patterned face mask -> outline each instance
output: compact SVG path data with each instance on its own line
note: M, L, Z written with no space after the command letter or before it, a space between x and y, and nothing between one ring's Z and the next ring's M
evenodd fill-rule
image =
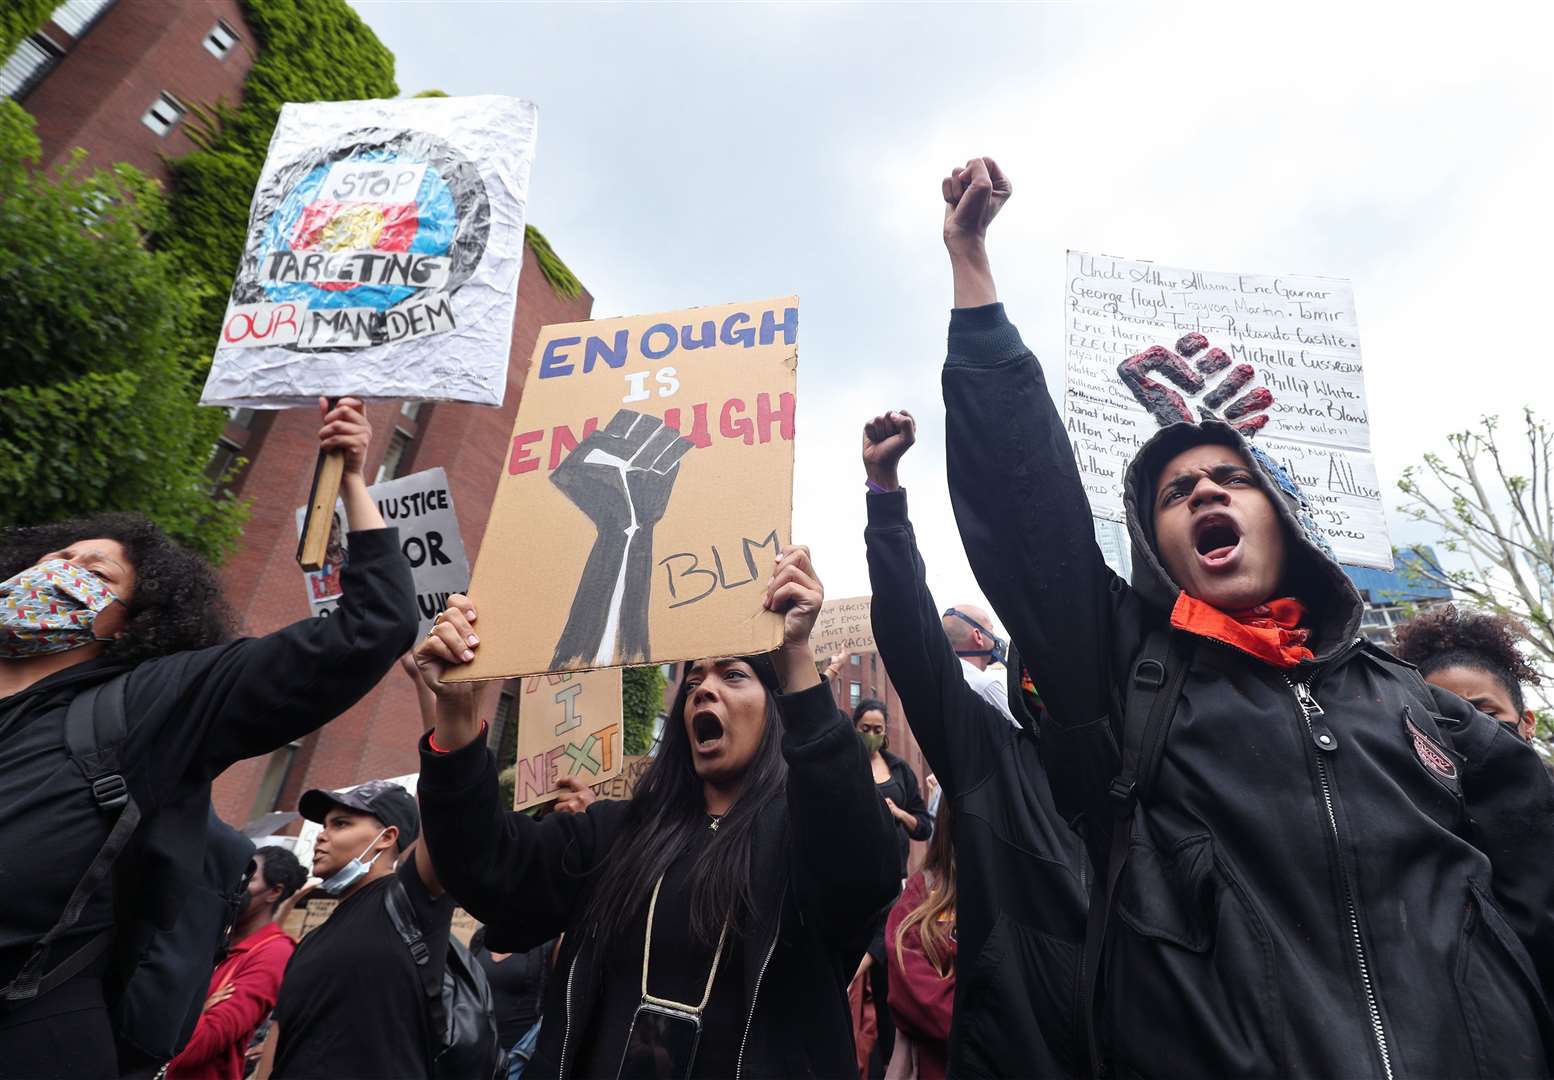
M107 584L93 574L65 560L53 559L29 568L0 584L0 658L12 659L51 654L82 647L94 641L113 640L94 636L93 629L97 616L118 599Z

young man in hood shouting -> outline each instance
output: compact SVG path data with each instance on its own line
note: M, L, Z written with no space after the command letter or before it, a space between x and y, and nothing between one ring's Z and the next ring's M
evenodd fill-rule
M1012 191L994 162L976 158L944 179L944 232L956 288L944 374L950 489L961 536L981 587L1010 631L1048 711L1041 754L1060 811L1083 830L1098 876L1093 942L1080 982L1094 986L1094 1069L1104 1060L1116 1076L1547 1077L1553 1040L1546 994L1554 973L1554 788L1529 746L1452 694L1426 685L1413 668L1357 638L1362 602L1331 556L1296 485L1229 424L1167 426L1140 449L1126 474L1126 509L1136 565L1131 586L1109 572L1094 541L1091 514L1069 442L1039 366L998 303L984 242L987 228ZM1129 730L1161 733L1158 742L1128 740ZM1145 724L1138 701L1156 706Z

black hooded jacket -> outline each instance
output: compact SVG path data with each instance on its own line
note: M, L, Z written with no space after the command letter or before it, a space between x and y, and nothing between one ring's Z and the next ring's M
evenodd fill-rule
M756 910L740 949L743 1000L748 1006L739 1059L739 1077L840 1077L856 1073L846 987L865 949L872 916L899 891L893 824L875 790L863 743L836 708L825 681L816 687L779 698L783 726L782 751L788 765L786 793L763 806L756 822L750 865ZM441 880L464 908L487 925L487 946L498 951L522 951L565 932L562 949L546 991L538 1045L524 1075L544 1079L569 1076L600 994L593 933L582 921L598 872L609 872L608 856L628 818L629 801L597 801L582 814L552 814L538 821L500 807L495 759L480 740L444 755L432 752L423 737L419 794L426 840Z
M1087 858L1079 840L1057 812L1040 760L1038 733L1029 726L1016 729L1003 714L969 686L932 597L907 510L906 491L869 495L866 541L872 591L871 619L877 646L912 731L953 806L951 820L956 856L956 982L947 1074L956 1077L1075 1077L1085 1073L1085 1046L1076 992L1087 905Z
M1197 643L1150 800L1136 808L1131 852L1108 931L1098 1008L1101 1044L1118 1076L1527 1077L1548 1075L1551 1024L1545 993L1554 974L1554 788L1534 752L1508 731L1451 694L1429 687L1411 667L1356 638L1362 607L1352 585L1306 533L1303 499L1258 462L1252 470L1284 522L1293 590L1309 608L1315 658L1286 673L1211 640ZM1115 772L1124 684L1148 631L1164 624L1179 592L1151 548L1148 514L1155 474L1170 456L1204 441L1223 443L1254 462L1239 434L1221 424L1169 427L1140 449L1127 475L1126 503L1136 567L1132 586L1113 575L1101 558L1076 460L1038 364L998 305L953 311L944 375L950 484L958 525L979 583L1013 635L1049 710L1042 755L1060 811L1089 818L1091 852L1104 851L1105 790ZM1322 714L1308 719L1294 688L1307 685Z
M334 618L308 618L269 634L130 664L111 658L98 658L63 669L0 701L0 986L10 981L61 911L116 819L99 811L80 771L70 761L63 733L69 702L83 690L126 672L127 739L119 750L123 774L145 817L110 881L93 894L73 932L54 944L48 960L50 968L101 929L174 926L199 881L213 778L235 762L274 750L320 727L366 694L415 640L414 587L395 528L352 532L342 602ZM0 1010L0 1025L70 1007L64 988L13 1011Z

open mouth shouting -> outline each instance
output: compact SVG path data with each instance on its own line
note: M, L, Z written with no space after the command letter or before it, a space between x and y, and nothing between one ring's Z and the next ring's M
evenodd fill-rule
M1202 516L1193 523L1192 532L1194 547L1202 567L1211 572L1222 571L1232 566L1240 552L1242 536L1239 526L1229 515L1221 512L1212 512Z
M724 743L725 730L722 720L710 710L702 710L695 713L692 718L692 731L694 748L697 754L706 755L714 754L720 750Z

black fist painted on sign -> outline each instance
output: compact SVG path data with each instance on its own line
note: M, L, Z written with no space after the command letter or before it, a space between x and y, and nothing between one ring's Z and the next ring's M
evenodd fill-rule
M663 518L683 457L694 445L658 419L621 408L607 426L588 435L552 472L550 479L595 525L596 535L553 658L552 668L558 670L576 662L600 666L646 660L649 655L648 617L653 527Z

